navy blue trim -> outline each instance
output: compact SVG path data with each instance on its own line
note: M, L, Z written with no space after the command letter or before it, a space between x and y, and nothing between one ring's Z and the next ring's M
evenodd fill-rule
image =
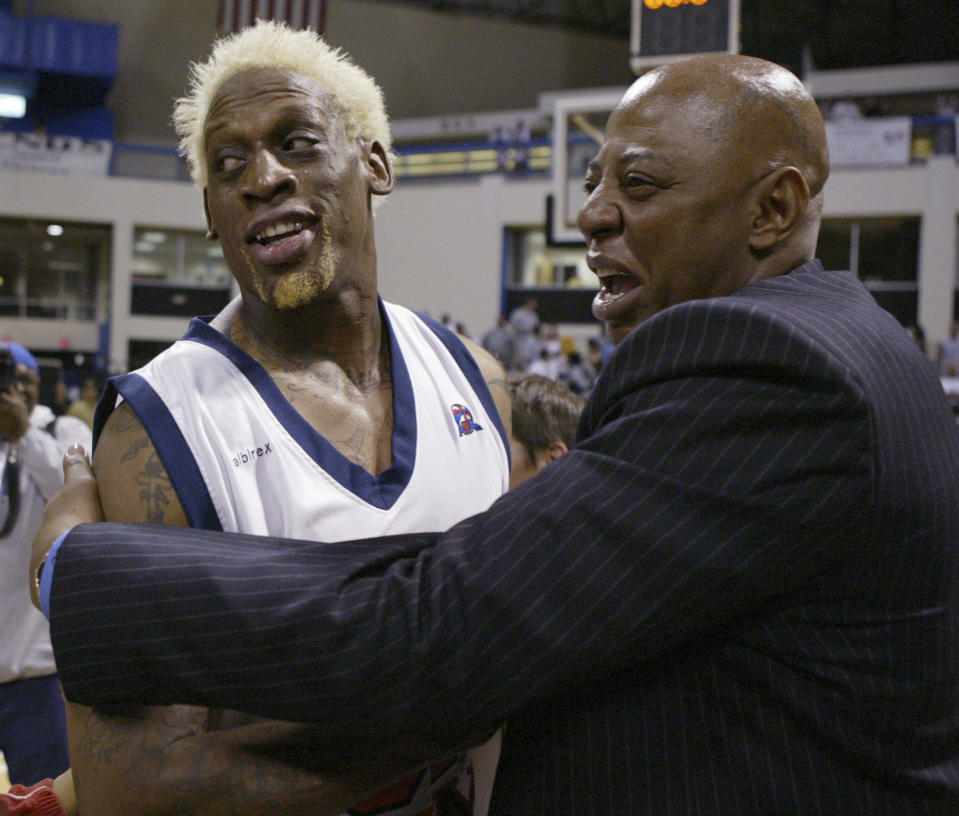
M343 455L302 417L283 395L276 383L259 363L225 336L200 318L193 319L183 339L201 343L217 351L229 359L256 389L271 411L306 454L342 486L371 505L386 510L398 500L412 476L415 462L417 435L415 404L411 380L395 335L381 302L381 314L388 331L392 366L394 425L392 439L393 466L375 476Z
M95 451L100 434L108 418L112 413L115 408L117 396L117 391L111 380L108 381L102 392L95 409L92 431L92 442L93 450Z
M460 338L445 326L427 315L416 313L419 317L436 335L445 346L467 378L479 398L485 410L499 433L506 453L508 465L511 469L511 452L508 435L487 383L474 358Z
M117 392L129 403L147 431L171 481L191 526L196 528L221 531L222 527L205 482L187 442L166 405L141 375L131 373L111 378L97 409L95 421L98 435L115 405Z

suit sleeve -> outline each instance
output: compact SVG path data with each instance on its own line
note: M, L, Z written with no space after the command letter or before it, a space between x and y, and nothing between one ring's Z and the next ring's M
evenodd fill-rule
M127 525L93 525L76 528L65 540L58 557L51 601L52 630L61 678L68 698L89 704L124 701L191 703L240 709L272 718L322 723L331 735L400 733L434 740L497 721L532 699L566 691L619 671L636 671L669 651L722 630L725 621L782 601L796 584L830 569L864 535L872 470L870 415L860 394L818 352L785 337L774 359L741 354L687 366L679 353L667 367L642 362L670 333L664 337L631 338L612 363L619 371L647 373L605 377L586 410L579 445L536 477L445 533L329 545Z

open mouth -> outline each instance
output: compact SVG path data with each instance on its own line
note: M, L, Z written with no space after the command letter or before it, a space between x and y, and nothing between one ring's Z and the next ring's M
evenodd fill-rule
M634 276L615 268L600 268L594 270L600 282L600 288L592 301L592 311L594 316L609 327L632 322L636 308L641 308L645 297L642 281Z
M316 220L303 217L291 217L285 220L277 221L262 228L247 239L249 257L254 261L265 266L274 267L282 267L299 262L304 258L316 241Z
M595 273L599 279L601 290L598 296L607 302L614 300L634 289L638 284L634 278L620 271L611 269L596 269Z
M265 246L272 244L302 232L305 227L304 221L284 221L269 226L251 238L251 243L258 243Z

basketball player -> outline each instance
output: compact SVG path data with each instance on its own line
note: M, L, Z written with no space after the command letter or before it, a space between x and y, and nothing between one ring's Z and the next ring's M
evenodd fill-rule
M255 27L219 41L207 61L194 67L192 90L175 108L175 122L196 183L202 188L210 238L218 238L241 295L213 320L194 319L185 337L138 372L112 379L98 409L94 463L108 520L145 521L330 541L402 532L440 530L485 508L509 486L508 401L499 364L478 346L378 296L372 206L393 187L389 128L379 88L368 75L314 34L260 21ZM249 721L235 714L188 707L162 708L111 716L74 707L71 711L71 752L79 811L103 816L164 810L197 813L317 813L331 802L351 805L376 791L383 769L361 770L334 781L317 777L301 751L265 754L240 750L230 767L207 767L193 737ZM460 756L416 770L350 813L470 813L468 782ZM296 660L296 644L276 644L276 653Z

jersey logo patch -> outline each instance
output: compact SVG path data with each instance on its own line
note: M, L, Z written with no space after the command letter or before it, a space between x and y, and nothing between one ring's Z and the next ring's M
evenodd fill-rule
M467 406L460 404L454 404L450 406L453 416L454 422L457 426L459 431L459 436L469 435L475 431L483 430L483 427L474 421L471 411Z

